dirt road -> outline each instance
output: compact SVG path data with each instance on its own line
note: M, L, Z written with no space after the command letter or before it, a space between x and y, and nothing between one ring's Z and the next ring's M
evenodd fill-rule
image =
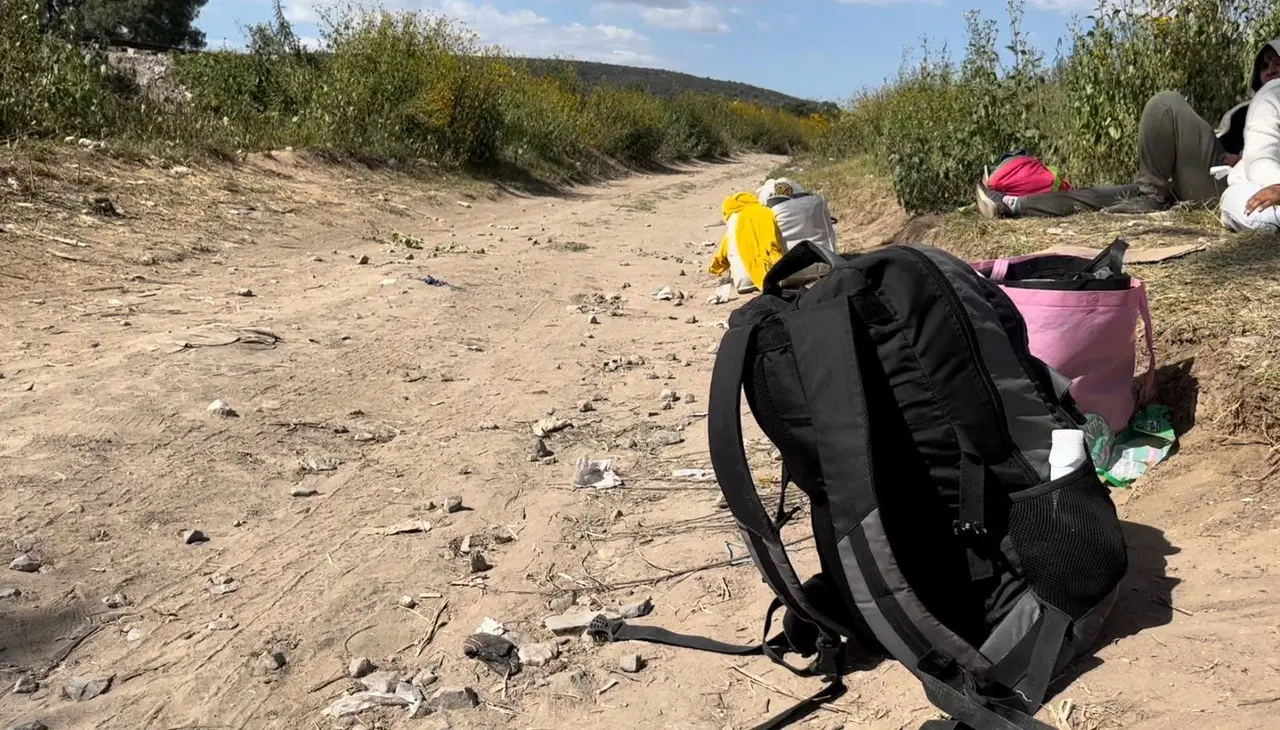
M410 720L402 707L366 712L356 727L745 728L818 688L758 659L742 660L643 645L586 646L573 638L553 664L503 680L462 654L462 639L491 617L521 641L553 642L541 620L573 602L608 608L652 597L654 624L739 642L757 641L768 595L750 565L671 573L746 555L712 484L672 479L674 469L709 467L702 414L715 345L732 306L705 303L714 285L704 271L724 195L755 187L780 160L763 157L626 180L561 197L465 196L371 175L348 175L285 157L250 171L171 175L118 171L106 186L132 217L101 227L75 216L43 219L0 237L0 248L14 264L0 280L0 539L44 566L37 572L3 571L0 586L21 592L0 599L0 662L11 669L0 691L0 722L38 718L51 728L307 728L345 725L320 712L356 682L341 678L353 657L368 657L382 669L435 671L439 686L472 686L482 706ZM1177 456L1123 499L1134 568L1099 662L1054 700L1063 729L1280 728L1277 504L1263 475L1266 446L1228 444L1193 430ZM933 714L914 680L894 665L850 677L851 692L808 727L911 729ZM575 460L612 457L627 486L605 491L571 489ZM67 682L114 676L109 692L77 703L63 695ZM157 214L198 189L210 193L186 226ZM548 417L573 423L544 440L553 457L534 460L534 425ZM753 428L749 450L762 478L775 471L768 445ZM634 675L618 670L621 656L639 652L647 665ZM14 682L30 674L39 690L18 695ZM218 399L237 415L209 413ZM492 568L473 572L476 551ZM649 297L669 286L676 300ZM456 495L465 509L442 509ZM187 545L190 529L208 539Z

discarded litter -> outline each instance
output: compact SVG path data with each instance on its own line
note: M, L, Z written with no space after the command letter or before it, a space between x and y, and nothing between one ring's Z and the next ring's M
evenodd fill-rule
M541 438L565 429L573 427L572 422L556 418L546 418L538 421L532 428L534 435Z
M715 305L727 303L737 298L733 288L732 284L725 284L718 287L713 294L708 297L707 304Z
M573 482L574 486L581 488L608 489L623 486L624 482L614 471L612 459L592 460L586 457L581 457L578 461L576 467L577 471Z

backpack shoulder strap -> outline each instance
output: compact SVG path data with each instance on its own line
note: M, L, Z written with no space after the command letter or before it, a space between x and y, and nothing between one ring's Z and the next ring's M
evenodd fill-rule
M729 329L722 340L714 367L709 399L708 435L711 460L727 504L742 531L753 559L765 580L789 611L817 626L827 639L838 641L838 637L854 635L850 628L816 608L806 596L785 548L777 526L770 518L759 498L743 446L741 403L744 370L753 350L756 324Z

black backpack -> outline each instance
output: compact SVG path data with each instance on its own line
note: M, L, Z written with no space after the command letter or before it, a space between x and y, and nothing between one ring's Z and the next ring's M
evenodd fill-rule
M782 727L845 692L839 676L886 656L898 660L920 679L931 702L953 719L924 723L931 730L1053 730L1035 719L1052 680L1095 642L1127 567L1126 547L1113 503L1089 461L1066 477L1050 482L1048 458L1052 430L1079 428L1084 420L1069 398L1066 379L1029 354L1024 321L1007 295L964 262L936 248L891 246L845 260L803 243L784 256L769 273L760 295L732 314L715 363L709 401L709 446L716 477L759 570L776 595L766 620L765 637L778 607L786 607L783 633L754 646L739 646L599 617L587 632L602 641L643 640L738 655L765 654L798 674L825 677L829 684L811 698L758 727ZM774 519L759 500L742 443L740 395L744 391L756 421L783 456L782 496ZM808 495L821 572L802 585L791 564L781 534L788 482ZM783 291L777 283L816 262L833 266L827 276L806 291ZM785 663L785 652L817 657L804 669Z

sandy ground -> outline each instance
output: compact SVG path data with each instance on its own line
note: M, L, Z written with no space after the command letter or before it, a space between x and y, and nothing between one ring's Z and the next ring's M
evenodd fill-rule
M654 624L732 641L757 641L769 595L749 564L670 574L746 554L713 485L674 480L673 469L708 467L703 415L714 348L731 307L706 304L714 283L703 273L724 195L754 187L781 159L762 157L633 178L559 197L487 195L298 162L287 156L238 171L100 170L84 187L109 193L127 217L103 222L47 203L4 209L0 298L0 543L43 564L37 573L2 570L0 606L0 723L39 719L50 728L565 728L747 728L818 687L758 659L736 659L647 645L588 646L572 638L554 663L503 680L462 654L463 639L492 617L522 642L555 641L541 621L572 601L607 608L652 597ZM1266 474L1268 446L1192 429L1178 454L1132 490L1118 494L1132 553L1132 573L1103 647L1042 715L1065 729L1280 728L1279 504ZM351 658L364 656L383 669L435 671L439 686L472 686L482 706L410 720L403 708L376 710L339 722L320 711L358 683L341 678ZM851 694L804 724L816 728L910 729L934 715L915 681L888 663L850 678ZM614 458L627 486L599 493L570 488L578 457ZM574 424L545 440L555 458L532 461L534 423L551 415ZM63 696L68 681L115 676L109 693L79 703ZM762 479L775 473L768 446L752 428L749 449ZM635 675L619 671L619 657L637 651L648 664ZM689 294L682 304L649 298L664 285ZM466 537L493 568L473 575ZM388 535L383 528L416 521L428 531ZM206 409L217 398L239 414L220 418ZM22 675L39 680L34 694L13 692ZM462 497L464 511L440 509L450 496ZM186 545L183 532L195 529L208 541ZM273 651L283 655L283 668L263 667ZM681 397L664 408L663 389Z

